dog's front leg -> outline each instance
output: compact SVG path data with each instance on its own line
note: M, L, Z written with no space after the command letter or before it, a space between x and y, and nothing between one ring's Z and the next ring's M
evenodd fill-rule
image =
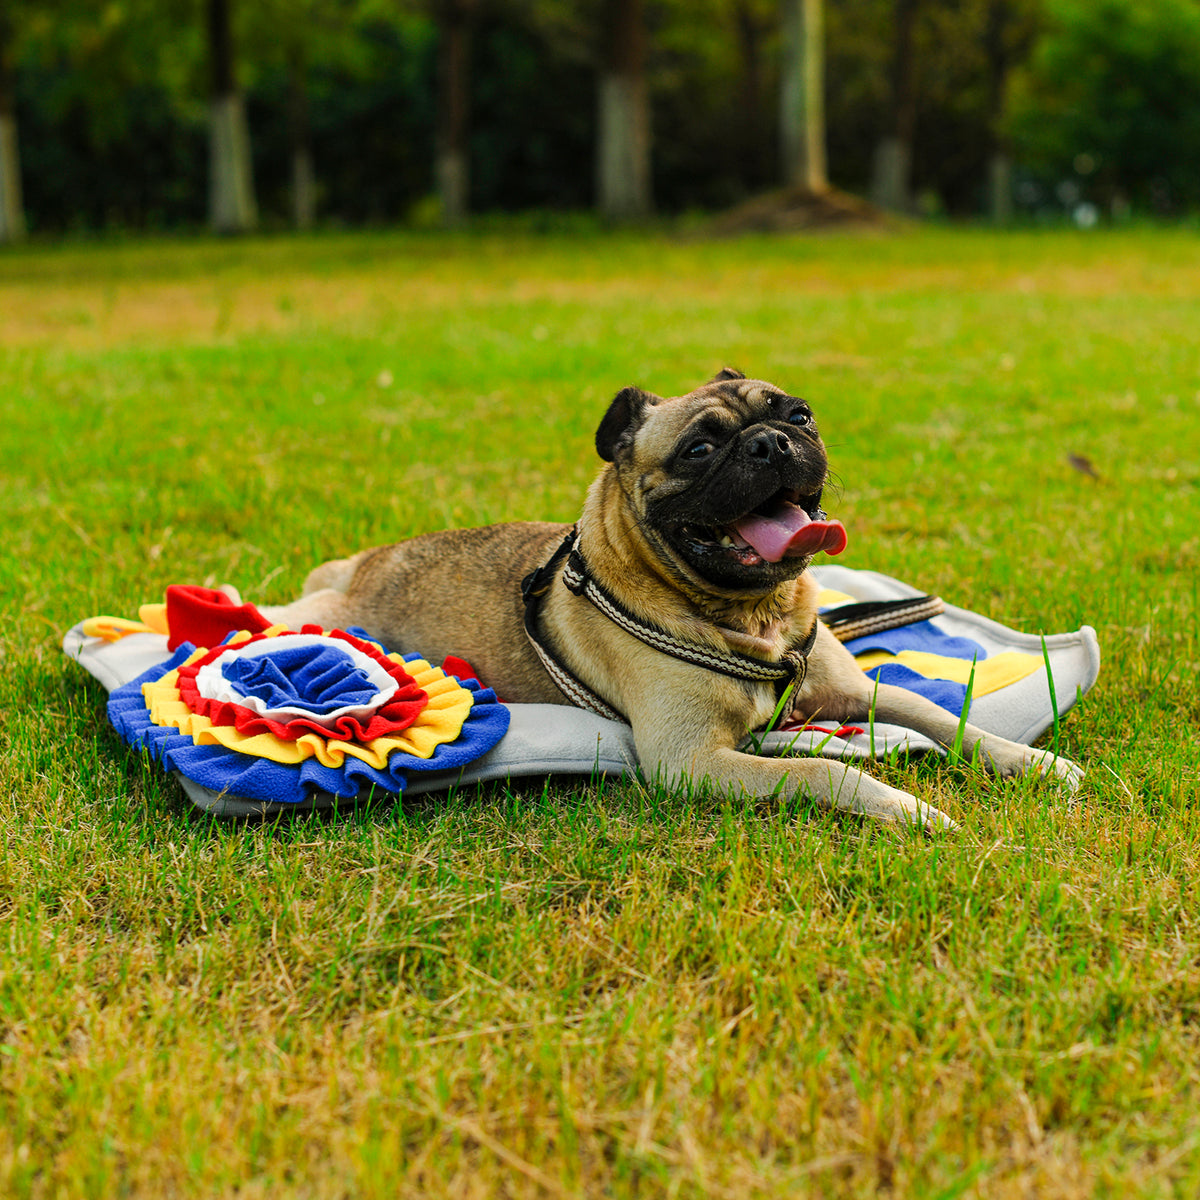
M816 758L766 758L743 753L730 744L705 742L688 747L680 744L678 737L662 736L658 730L639 730L635 722L635 734L640 762L648 775L669 785L678 785L684 778L702 782L719 791L734 791L756 798L803 795L823 806L882 819L936 828L956 829L955 823L943 812L905 792L889 786L854 767L835 760Z
M961 748L968 758L978 753L984 766L1000 776L1010 776L1032 772L1058 777L1075 791L1083 777L1083 770L1071 760L1048 751L1009 741L968 724L963 724ZM926 698L899 687L881 684L868 692L863 709L850 718L861 720L871 717L882 722L901 725L928 736L946 748L954 747L961 723L947 711Z

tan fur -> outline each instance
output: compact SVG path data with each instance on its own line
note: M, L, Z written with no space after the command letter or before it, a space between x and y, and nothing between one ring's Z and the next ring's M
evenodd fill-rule
M941 812L842 763L816 758L763 758L737 750L747 733L769 719L775 703L774 689L726 677L657 652L622 630L556 578L539 609L540 635L560 660L592 690L629 717L643 770L671 784L689 778L759 796L802 793L834 808L946 827L953 823ZM723 590L708 583L664 545L647 512L655 502L685 489L672 464L678 441L699 419L717 418L738 429L762 419L765 398L781 394L763 381L731 380L724 375L685 397L650 401L587 493L580 522L581 548L594 577L636 615L686 640L775 660L804 638L816 619L818 587L806 570L765 590ZM520 580L551 557L569 527L555 524L519 523L429 535L325 564L311 573L301 600L271 615L295 626L310 621L329 627L361 626L391 647L418 651L435 663L450 653L464 657L507 702L564 702L524 635ZM803 686L794 699L794 715L844 722L874 718L915 729L949 746L958 732L958 721L915 693L871 683L832 634L820 625ZM1081 773L1066 760L988 735L966 725L962 748L1002 775L1033 770L1055 774L1074 787Z

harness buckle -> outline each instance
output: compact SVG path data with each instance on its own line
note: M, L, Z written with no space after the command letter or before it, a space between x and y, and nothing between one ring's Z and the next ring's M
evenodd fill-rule
M563 557L570 551L577 535L577 527L572 527L562 543L556 550L549 560L532 571L523 578L521 585L522 598L526 606L545 595L551 587Z

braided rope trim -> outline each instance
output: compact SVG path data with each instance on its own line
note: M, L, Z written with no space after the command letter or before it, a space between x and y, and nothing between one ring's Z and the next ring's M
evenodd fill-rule
M621 606L589 575L584 574L579 567L579 556L577 550L569 558L562 577L565 584L573 592L584 596L611 621L639 640L659 651L679 659L734 678L763 683L791 682L798 670L797 658L789 654L782 663L773 663L730 652L724 653L683 641L655 626L640 621ZM799 662L807 661L801 654Z
M622 723L630 724L624 715L601 699L564 667L527 631L528 638L545 668L555 684L571 703L607 719Z
M838 621L836 608L823 616L822 621L828 625L836 638L842 642L927 620L944 612L946 604L937 596L921 596L906 600L887 603L882 601L877 610L856 618L851 614Z
M617 626L651 648L682 661L743 681L773 684L778 693L789 687L799 687L807 677L808 657L819 631L816 621L803 643L790 649L779 662L768 662L732 651L724 652L681 640L670 633L635 617L590 576L580 551L577 525L547 563L528 575L521 586L525 605L524 627L528 639L555 685L571 703L606 718L628 724L628 718L593 692L543 646L536 632L535 615L538 599L548 590L558 561L567 556L561 575L564 584L573 594L582 596Z

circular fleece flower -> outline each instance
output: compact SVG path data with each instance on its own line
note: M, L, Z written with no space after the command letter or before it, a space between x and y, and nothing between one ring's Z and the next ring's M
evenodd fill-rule
M277 626L258 634L236 632L212 650L184 645L168 660L111 694L108 716L126 741L156 753L165 766L206 787L240 797L278 802L302 802L313 789L351 798L368 786L401 793L409 770L455 771L493 747L508 729L509 713L490 690L462 683L418 657L390 654L368 639L307 625L299 633Z
M244 735L268 733L293 742L306 733L364 743L412 726L430 699L403 666L403 660L391 660L370 643L337 631L329 634L290 634L281 645L279 637L251 636L230 645L222 645L179 668L177 684L181 697L193 713L209 717L215 725L233 725Z

